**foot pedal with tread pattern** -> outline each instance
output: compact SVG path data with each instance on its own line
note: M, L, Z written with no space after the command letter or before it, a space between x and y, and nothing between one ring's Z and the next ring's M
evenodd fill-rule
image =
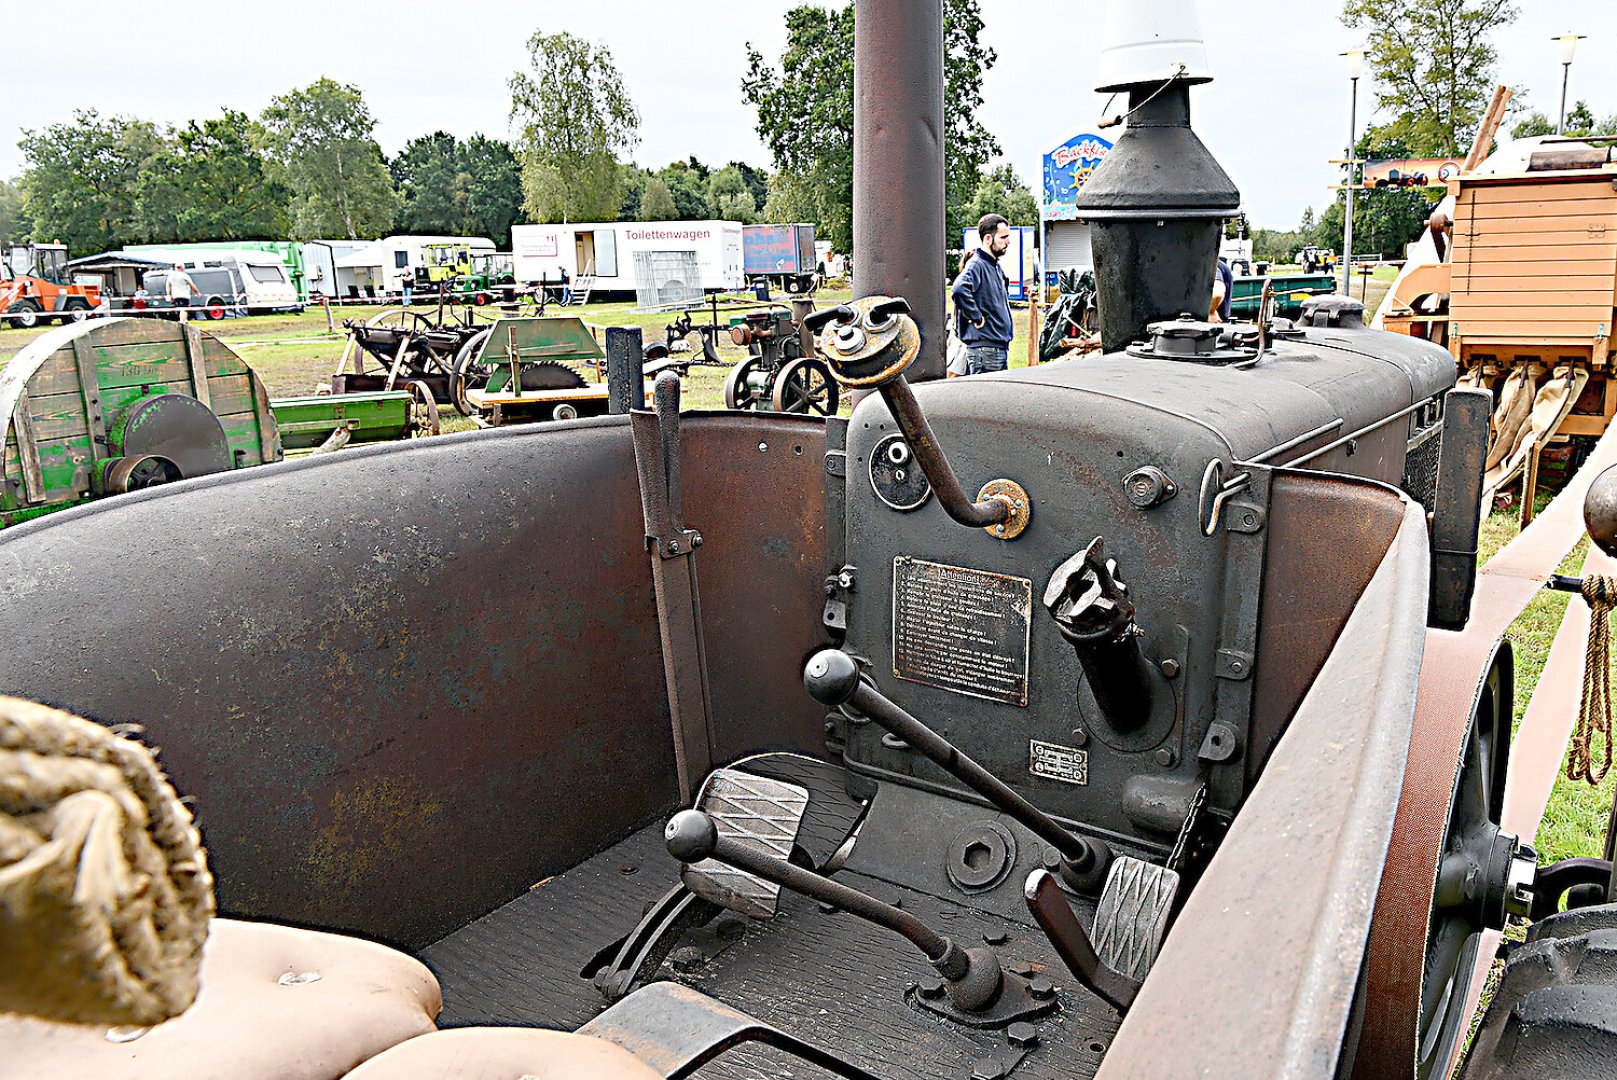
M1118 856L1113 863L1098 903L1092 936L1096 953L1106 966L1133 979L1143 981L1156 958L1179 887L1180 877L1176 871L1127 856Z
M797 785L728 768L714 770L703 785L694 806L711 817L721 836L759 848L761 852L784 860L789 859L810 797L807 789ZM780 886L710 858L681 867L681 880L692 893L721 906L755 918L770 919L776 912Z

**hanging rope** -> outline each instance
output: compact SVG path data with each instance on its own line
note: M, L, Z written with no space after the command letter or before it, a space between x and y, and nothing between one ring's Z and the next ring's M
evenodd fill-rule
M212 883L197 828L144 745L68 713L16 698L0 697L0 942L5 942L0 970L0 1010L75 1023L149 1026L180 1014L196 997L201 954L213 909Z
M1609 616L1617 598L1617 578L1587 574L1582 579L1582 595L1590 608L1591 625L1586 654L1582 700L1566 766L1566 774L1569 779L1586 781L1592 786L1598 785L1611 767L1613 751L1610 674L1610 635ZM1603 759L1597 768L1594 759L1594 742L1597 735L1604 741Z

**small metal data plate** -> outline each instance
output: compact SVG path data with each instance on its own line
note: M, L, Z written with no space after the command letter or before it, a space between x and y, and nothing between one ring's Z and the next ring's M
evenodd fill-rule
M900 556L894 558L892 634L893 673L897 678L942 688L968 696L1022 706L1027 706L1029 633L1032 604L1032 580Z
M1035 740L1029 740L1029 770L1032 775L1076 785L1088 785L1088 750Z

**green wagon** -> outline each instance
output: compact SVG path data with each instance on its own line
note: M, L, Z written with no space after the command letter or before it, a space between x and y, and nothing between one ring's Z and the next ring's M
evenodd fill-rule
M1337 278L1330 274L1293 274L1291 275L1247 276L1234 278L1231 302L1232 316L1237 319L1251 321L1257 319L1262 289L1266 281L1273 283L1275 297L1275 316L1295 320L1301 313L1302 306L1310 297L1334 293L1337 288Z

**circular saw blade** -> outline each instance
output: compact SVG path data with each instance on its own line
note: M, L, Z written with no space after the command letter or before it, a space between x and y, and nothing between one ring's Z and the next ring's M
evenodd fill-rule
M542 360L524 362L521 366L521 385L524 390L584 389L588 384L581 374L571 367L557 361Z

